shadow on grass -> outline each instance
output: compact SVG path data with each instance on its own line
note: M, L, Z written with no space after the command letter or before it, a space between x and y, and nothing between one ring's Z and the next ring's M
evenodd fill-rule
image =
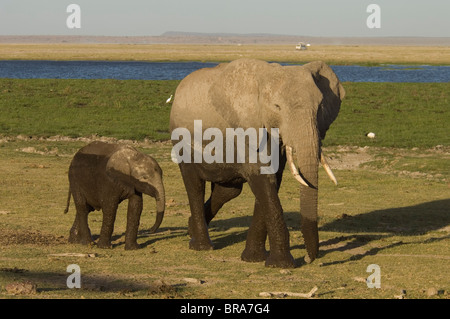
M337 237L321 242L320 247L319 258L334 251L349 252L352 256L346 260L324 264L324 266L339 263L343 263L353 260L358 260L369 255L375 255L381 251L406 244L401 241L389 242L381 246L373 247L373 242L397 236L416 236L447 227L450 223L450 199L433 201L411 206L377 210L353 216L346 215L339 219L335 220L320 227L319 232L338 232L343 234ZM213 238L214 249L221 249L233 244L246 241L247 230L229 231L234 228L249 227L252 215L219 220L212 220L210 227L210 231L226 232ZM288 228L298 230L300 226L300 214L296 212L285 212L285 218ZM439 236L425 239L423 243L447 240L450 236ZM295 261L298 267L304 264L303 257ZM295 245L290 249L305 249L305 245Z
M396 236L403 235L407 236L416 235L420 235L435 230L443 228L450 225L450 199L441 200L423 203L418 205L378 210L354 216L347 216L324 225L319 229L322 231L332 231L349 233L353 232L382 233L391 233Z
M405 236L418 236L447 227L450 223L450 199L428 202L411 206L394 208L374 211L354 216L345 216L330 223L324 225L320 227L320 231L329 231L351 234L337 237L320 243L321 249L320 256L336 251L348 252L352 255L347 259L323 264L323 266L345 263L349 261L358 260L370 255L375 255L384 250L411 243L405 243L401 241L393 241L382 244L374 244L375 241L388 239L392 237ZM445 235L424 239L422 243L428 243L441 241L450 239L450 235Z
M212 235L212 242L215 249L222 249L228 246L245 241L247 237L248 228L250 225L252 217L250 213L248 216L243 216L235 217L227 219L213 220L209 226L210 235ZM245 226L245 230L239 229L234 230L236 231L229 231L235 228L241 228Z
M37 272L16 268L2 268L0 271L0 278L5 284L5 290L0 290L0 297L2 293L8 294L8 290L6 286L13 284L27 283L33 283L36 287L34 293L29 291L15 294L24 297L32 296L41 293L57 292L66 293L70 291L76 295L80 292L112 292L126 295L128 293L142 291L147 292L148 295L158 295L166 298L175 296L186 288L186 284L180 284L170 285L162 283L138 282L134 279L123 278L118 275L113 275L91 274L81 273L81 289L75 289L68 288L67 281L71 273L67 272Z
M161 240L165 240L182 236L185 236L187 232L187 228L179 227L175 227L165 228L161 227L155 233L151 233L148 228L148 230L142 230L138 231L138 241L144 238L149 239L143 243L140 243L140 248L144 248L153 244ZM120 247L125 245L125 231L121 234L116 234L112 236L111 241L114 242L120 239L122 239L120 242L112 244L112 248ZM95 242L99 237L99 235L91 236Z

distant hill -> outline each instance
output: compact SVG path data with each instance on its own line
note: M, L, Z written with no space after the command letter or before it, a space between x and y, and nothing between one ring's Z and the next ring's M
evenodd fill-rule
M181 36L188 37L291 37L287 35L274 34L264 33L251 33L247 34L231 33L207 33L195 32L173 31L169 31L159 35L162 37L177 37Z
M217 43L268 44L291 44L299 42L305 42L313 44L332 45L413 45L450 46L450 37L317 37L301 35L296 36L292 35L287 35L260 33L243 34L229 33L203 33L174 31L162 33L161 38L168 39L178 43L182 42L191 43Z
M322 37L283 35L259 33L255 34L213 33L201 33L174 31L170 31L157 36L53 36L49 35L29 36L0 36L0 43L113 43L142 44L295 44L299 42L310 43L314 45L394 45L437 46L450 46L450 37Z

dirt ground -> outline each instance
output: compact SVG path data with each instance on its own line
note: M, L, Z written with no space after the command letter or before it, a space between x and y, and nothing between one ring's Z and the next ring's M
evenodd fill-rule
M401 157L410 156L410 155L424 158L434 156L450 159L450 147L439 145L435 147L427 150L415 148L411 150L385 147L379 147L339 146L331 147L323 149L327 157L328 162L333 169L342 170L369 169L388 174L395 172L388 165L376 168L367 166L363 167L365 163L369 163L375 160L378 154L382 153L386 155ZM146 139L142 141L122 140L110 137L103 137L95 136L74 138L65 136L54 136L45 138L21 135L14 137L8 137L6 136L0 137L0 145L9 141L15 140L30 141L35 140L51 142L78 142L89 143L93 141L100 141L132 145L139 148L168 147L172 145L170 141L151 141ZM45 155L68 156L63 154L58 154L58 149L54 148L39 150L34 147L27 147L17 150L25 153ZM433 177L440 178L446 182L448 177L438 173L437 175L423 173L405 170L396 172L413 178L422 177ZM46 168L42 164L40 168Z
M303 262L305 251L299 225L298 207L299 201L295 181L286 174L280 193L291 238L292 253L298 265L295 269L270 269L259 263L246 263L240 260L253 205L253 196L245 186L241 197L227 204L210 226L210 235L216 249L206 252L194 252L188 249L187 221L190 215L188 201L176 166L167 155L171 147L170 142L134 141L94 136L79 138L60 136L43 138L21 135L0 138L0 186L8 185L8 192L1 188L0 223L0 297L53 298L260 298L259 293L273 291L306 293L317 285L317 298L405 298L399 291L408 290L408 298L448 298L448 280L442 272L450 257L446 251L449 227L444 208L448 200L444 193L450 186L445 169L421 168L429 160L450 161L450 148L441 146L429 149L401 149L374 147L340 146L327 147L323 150L338 180L337 187L327 179L326 174L320 169L320 258L309 266ZM67 198L67 166L77 148L91 141L100 140L134 145L155 157L163 168L167 195L165 218L159 232L150 235L147 230L154 222L154 202L146 199L138 239L143 248L132 252L123 249L126 220L126 204L118 212L112 250L104 250L91 246L71 245L66 242L75 212L72 205L68 214L62 214ZM365 286L366 266L374 262L383 268L383 290L370 290ZM72 263L79 264L83 270L83 289L75 291L67 289L65 268ZM100 212L93 212L89 219L92 232L97 239L102 220ZM430 217L421 217L425 211Z

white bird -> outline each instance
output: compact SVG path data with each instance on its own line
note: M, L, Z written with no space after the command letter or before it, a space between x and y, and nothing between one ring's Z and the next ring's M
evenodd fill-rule
M375 138L375 133L371 132L370 132L366 134L367 137L372 139Z
M172 95L166 100L166 104L170 103L172 99L173 95Z

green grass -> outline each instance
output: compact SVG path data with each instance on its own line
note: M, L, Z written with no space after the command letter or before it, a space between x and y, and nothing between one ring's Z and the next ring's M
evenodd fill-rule
M299 267L286 272L264 267L263 263L244 263L239 257L243 249L255 199L246 184L240 196L224 206L208 228L215 250L200 252L190 250L187 229L189 206L178 167L170 160L170 143L140 143L139 147L142 151L153 155L162 167L168 203L164 220L159 232L152 234L147 233L155 219L155 204L153 199L145 197L138 241L144 248L136 251L124 251L124 233L126 225L126 202L120 205L113 236L113 250L70 244L66 241L75 215L73 202L68 214L64 214L68 185L67 170L74 152L86 143L79 141L60 141L12 139L0 144L0 298L15 298L6 293L5 286L13 282L30 281L37 284L37 294L16 297L33 298L259 298L259 293L265 291L307 292L317 285L317 298L393 298L403 290L407 290L407 298L428 298L427 289L432 288L445 292L430 298L448 298L450 284L447 274L449 255L448 247L449 203L447 182L420 176L416 178L372 167L361 169L334 169L339 182L338 188L328 180L324 171L320 169L319 212L320 255L314 263L305 266L303 259L306 253L300 230L298 184L287 171L279 193L290 235L291 251ZM381 267L381 289L368 289L364 281L368 274L365 268L374 263ZM82 289L72 289L66 287L68 264L77 264L81 267ZM98 237L102 219L101 212L94 212L88 217L93 236ZM62 253L97 253L96 258L64 257L50 257ZM200 279L200 284L187 282L185 278ZM23 152L32 146L38 153ZM398 155L387 154L385 159L390 160ZM328 147L328 154L339 151Z
M407 152L397 151L390 149L380 150L379 148L374 155L374 159L373 160L362 165L364 167L402 172L403 174L407 174L426 177L428 175L436 175L439 177L445 177L450 176L450 166L448 161L444 160L445 158L444 152L428 151L416 149Z
M450 83L344 83L346 95L337 120L332 124L325 140L325 145L352 145L367 146L402 147L410 148L415 147L432 147L438 145L450 145L449 129L450 109ZM375 140L370 140L364 135L369 132L374 132L376 136Z
M52 80L0 80L0 188L0 298L259 298L259 293L265 291L309 292L314 286L318 287L316 298L394 298L406 289L406 298L448 298L450 289L448 273L449 249L449 178L448 101L449 83L429 84L344 83L347 93L339 117L328 132L324 150L339 182L337 187L329 181L322 168L319 172L319 221L320 253L317 261L307 265L302 261L306 253L300 229L298 183L286 171L279 193L290 235L291 250L298 267L286 272L264 267L263 263L245 263L238 258L243 250L255 198L246 184L240 197L226 203L208 228L215 250L202 252L190 251L186 224L190 214L187 197L178 167L170 160L170 142L154 143L143 140L169 139L168 120L170 108L164 101L175 91L178 81ZM68 244L67 239L76 212L72 202L68 215L63 213L66 204L68 185L67 172L72 155L88 141L38 138L56 135L89 136L93 134L141 141L133 145L155 158L163 169L167 200L166 215L158 233L147 234L155 219L155 201L145 197L138 241L144 248L136 251L124 251L124 234L126 227L126 202L120 204L113 236L113 249ZM13 296L6 293L5 285L26 280L36 283L38 288L35 295ZM66 266L76 263L82 268L82 289L68 289ZM369 264L378 264L381 269L381 289L368 289L365 283ZM96 238L100 231L102 214L94 211L88 218L92 233ZM58 257L49 256L60 253L97 253L96 258ZM377 139L369 140L363 135L370 130L376 133ZM427 296L428 288L436 288L440 294ZM202 283L187 282L185 278L198 278Z
M0 79L0 135L17 135L44 136L61 135L74 137L94 135L109 136L124 139L142 140L146 138L153 140L166 140L170 138L168 125L170 106L164 102L174 92L179 81L99 80L46 80L38 79L24 80ZM325 146L340 145L347 145L399 147L431 147L450 144L450 137L448 133L450 113L450 83L343 83L347 93L338 117L331 127L324 142ZM368 132L376 132L376 140L370 140L364 136Z
M99 80L16 80L0 79L0 132L5 135L15 135L22 134L36 136L44 136L61 135L75 137L91 135L112 136L123 139L137 139L141 140L148 137L154 140L168 139L168 121L171 107L165 104L166 99L175 91L178 81L135 81Z

